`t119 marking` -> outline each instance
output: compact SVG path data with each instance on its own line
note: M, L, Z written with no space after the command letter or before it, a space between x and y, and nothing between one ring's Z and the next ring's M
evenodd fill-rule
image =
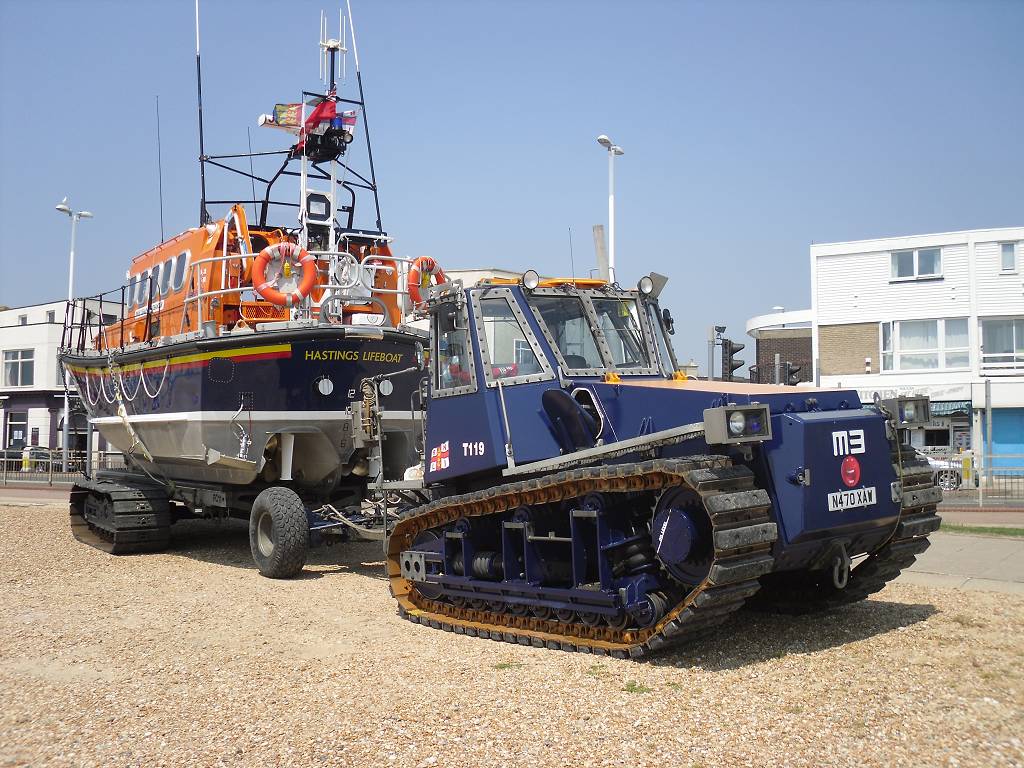
M475 442L464 442L462 445L464 456L483 456L485 452L485 444L482 440Z

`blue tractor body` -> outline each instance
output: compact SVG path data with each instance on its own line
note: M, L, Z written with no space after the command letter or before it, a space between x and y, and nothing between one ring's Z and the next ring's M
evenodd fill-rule
M876 590L927 542L925 535L939 523L933 508L939 496L915 458L901 447L892 409L862 403L855 391L688 380L679 374L669 338L672 322L653 297L601 284L582 287L565 282L527 288L521 284L452 285L431 300L431 377L425 436L425 481L435 489L435 501L411 514L392 536L392 587L407 617L458 629L491 624L502 639L637 654L666 643L681 616L705 615L693 630L749 601L791 611L846 602ZM860 555L873 564L850 569Z

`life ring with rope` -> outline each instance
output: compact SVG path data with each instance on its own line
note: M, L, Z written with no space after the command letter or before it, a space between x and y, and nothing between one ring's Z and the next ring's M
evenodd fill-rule
M432 279L434 285L439 285L448 281L444 272L434 259L428 256L420 256L415 259L408 274L408 293L416 307L422 306L424 302L421 291L429 286Z
M256 293L269 302L278 306L291 306L307 297L315 284L317 275L316 258L298 245L291 242L283 242L266 246L255 259L252 272L253 276L252 282ZM286 292L279 290L278 285L281 278L291 279L294 267L302 269L302 277L298 284ZM272 261L281 261L281 273L270 281L266 278L267 269Z

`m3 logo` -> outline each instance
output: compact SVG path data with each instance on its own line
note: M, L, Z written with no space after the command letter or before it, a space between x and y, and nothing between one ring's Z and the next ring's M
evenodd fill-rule
M832 432L832 439L833 455L837 457L852 454L861 454L865 453L865 437L863 429L836 431Z

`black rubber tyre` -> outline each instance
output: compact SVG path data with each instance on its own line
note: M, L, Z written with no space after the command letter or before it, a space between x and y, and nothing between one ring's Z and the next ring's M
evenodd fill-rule
M272 487L261 492L254 501L249 523L249 537L252 556L261 574L270 578L290 578L301 572L306 560L309 547L309 527L304 505L296 493L290 489L282 487Z

